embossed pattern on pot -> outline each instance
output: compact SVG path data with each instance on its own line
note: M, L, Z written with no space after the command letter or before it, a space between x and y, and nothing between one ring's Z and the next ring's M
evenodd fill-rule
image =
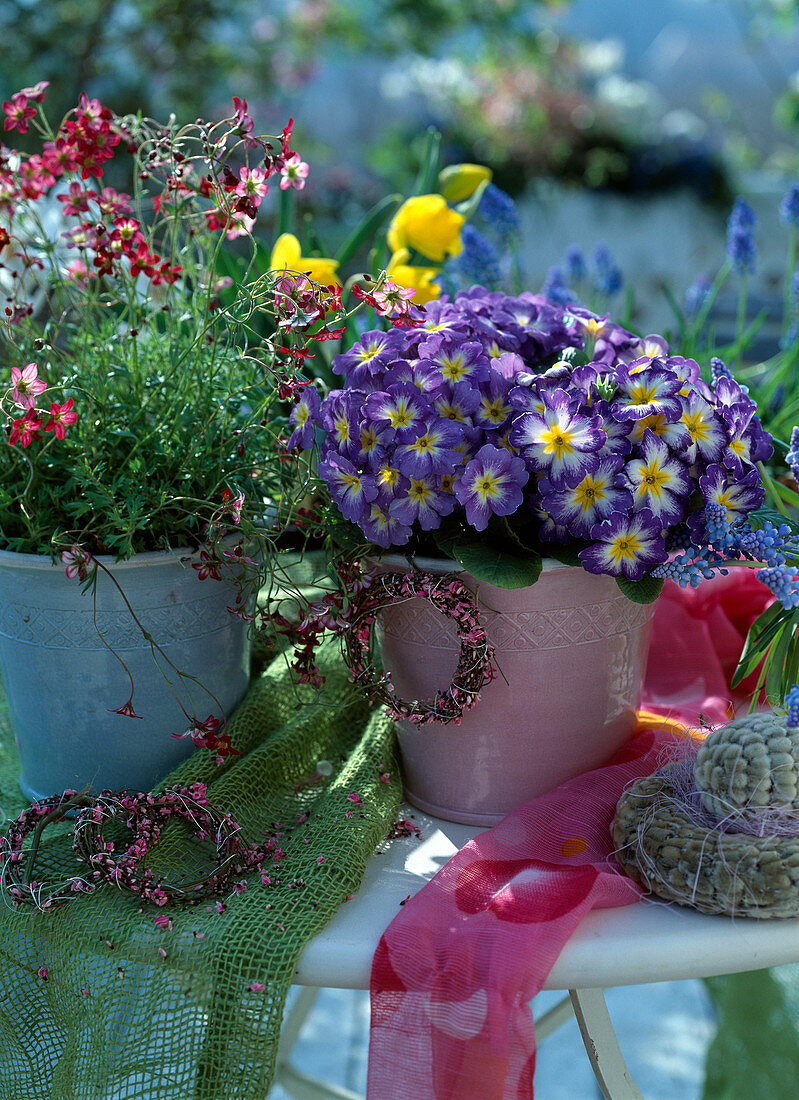
M467 586L478 593L484 625L495 648L500 677L483 689L480 700L458 726L427 725L420 730L405 722L399 724L407 798L422 809L442 817L471 824L493 824L513 808L581 772L600 766L633 732L654 606L634 604L621 594L613 578L591 575L577 568L549 567L531 588L510 590L477 583L467 574L461 575ZM417 600L391 606L381 613L377 632L383 661L401 698L428 698L447 683L455 667L457 648L454 629L425 602ZM453 567L439 562L439 571Z
M26 796L32 799L91 784L96 791L106 787L148 790L193 750L191 739L176 740L170 735L184 733L189 723L172 691L177 693L185 709L201 720L230 713L245 693L249 680L249 625L227 612L237 593L232 581L199 580L186 552L142 554L122 563L100 558L119 583L141 623L164 653L156 658L109 576L98 575L96 602L47 557L4 552L0 552L0 665L21 760L20 784ZM108 646L118 653L130 670L134 681L133 705L139 720L114 712L130 693L130 682L123 666ZM175 668L188 675L179 679Z

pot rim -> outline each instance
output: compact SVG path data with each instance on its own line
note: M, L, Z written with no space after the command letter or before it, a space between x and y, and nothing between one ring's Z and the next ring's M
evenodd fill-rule
M115 571L150 565L164 565L173 563L186 569L186 563L200 551L186 547L163 551L149 551L137 553L130 558L119 562L113 554L92 555L104 568ZM48 555L0 550L0 569L64 570L63 564L57 557L55 561Z
M468 573L467 569L454 559L421 557L397 553L382 555L378 558L369 556L367 560L377 564L383 564L404 569L415 568L424 571L443 574L450 572ZM543 557L542 572L571 571L577 567L562 564L552 558Z

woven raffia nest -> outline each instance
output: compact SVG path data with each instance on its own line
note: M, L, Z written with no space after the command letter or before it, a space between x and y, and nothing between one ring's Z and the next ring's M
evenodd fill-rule
M709 735L692 760L676 760L655 775L636 781L620 798L612 828L617 858L626 873L643 887L662 898L693 907L705 913L767 918L799 916L799 729L787 728L785 719L768 714L739 719Z

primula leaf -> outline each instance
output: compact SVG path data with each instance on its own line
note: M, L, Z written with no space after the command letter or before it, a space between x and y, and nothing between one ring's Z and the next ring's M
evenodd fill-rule
M516 589L530 586L536 582L541 572L542 566L541 556L534 552L511 551L477 540L458 539L453 546L453 555L460 564L479 581L506 589Z
M617 577L616 581L621 592L634 603L641 604L650 604L660 595L664 583L663 579L646 576L638 581L632 581L625 577Z
M553 544L547 548L548 556L562 564L568 566L582 568L582 563L579 557L579 551L575 546Z
M462 536L462 529L460 524L454 524L448 523L446 519L439 528L434 533L434 539L437 547L444 557L449 559L454 558L455 554L454 548L456 543Z
M746 519L754 531L763 527L766 521L770 521L777 528L783 524L787 524L793 533L799 533L799 524L789 516L775 510L764 507L752 511L747 514Z
M357 525L345 519L335 505L331 504L327 511L326 518L326 526L332 540L345 552L354 551L363 547L368 543L363 533Z

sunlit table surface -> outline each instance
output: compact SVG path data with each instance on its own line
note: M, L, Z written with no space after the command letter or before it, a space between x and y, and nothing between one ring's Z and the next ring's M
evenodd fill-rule
M799 960L799 921L710 917L682 907L652 900L643 900L627 906L590 912L562 951L545 984L544 989L605 988L615 986L701 977L759 969ZM433 818L411 808L404 807L424 836L393 840L385 853L371 857L360 889L352 900L342 906L326 928L307 945L298 962L294 982L299 985L368 989L372 957L383 931L400 910L400 902L422 888L454 853L482 830Z

